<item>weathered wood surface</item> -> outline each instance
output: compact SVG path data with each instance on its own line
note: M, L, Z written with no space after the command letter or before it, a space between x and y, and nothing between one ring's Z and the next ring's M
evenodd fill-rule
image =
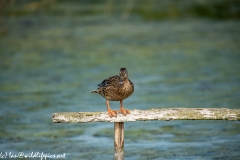
M114 160L123 160L124 158L124 122L115 122L114 125L114 152L115 150L114 156Z
M215 108L164 108L158 109L154 108L156 109L143 110L139 110L135 109L130 111L132 113L125 116L121 114L117 114L117 119L116 117L110 118L107 113L108 112L68 112L54 113L52 117L52 121L55 123L73 123L96 122L124 122L137 121L160 120L166 121L171 120L231 120L240 121L240 109Z

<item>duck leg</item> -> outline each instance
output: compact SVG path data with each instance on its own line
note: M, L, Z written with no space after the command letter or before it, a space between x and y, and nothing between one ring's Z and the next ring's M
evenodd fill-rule
M125 110L123 106L123 101L121 99L120 104L120 108L119 112L125 116L128 114L130 114L130 111L129 110Z
M106 100L106 103L108 111L108 115L112 118L113 117L117 117L117 111L115 110L111 110L110 107L109 102L110 101Z

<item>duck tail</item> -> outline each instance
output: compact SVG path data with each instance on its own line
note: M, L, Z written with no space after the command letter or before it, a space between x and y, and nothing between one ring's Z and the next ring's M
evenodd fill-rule
M94 90L92 91L90 92L92 93L98 93L98 90Z

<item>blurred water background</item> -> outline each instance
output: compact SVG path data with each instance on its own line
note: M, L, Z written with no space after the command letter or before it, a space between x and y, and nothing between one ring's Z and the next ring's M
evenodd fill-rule
M129 78L135 85L135 93L123 102L127 109L173 108L177 107L202 108L221 108L240 109L240 0L234 0L202 0L186 1L164 0L160 1L154 0L144 1L86 0L78 1L56 0L52 1L44 0L0 0L0 7L0 152L42 152L55 154L66 153L66 159L113 159L113 123L59 124L52 124L52 113L59 112L94 111L106 111L105 99L98 95L89 93L104 79L113 75L117 75L121 67L127 67L129 74ZM130 160L161 159L196 159L200 160L213 159L240 159L240 122L216 121L150 121L148 122L133 122L125 123L125 159ZM119 102L110 102L111 109L119 109Z

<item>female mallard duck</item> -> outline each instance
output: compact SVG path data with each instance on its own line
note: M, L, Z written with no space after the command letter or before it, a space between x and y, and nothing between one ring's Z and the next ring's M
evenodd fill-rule
M134 89L134 84L126 77L128 77L128 73L126 69L127 68L121 68L119 74L108 78L104 80L103 81L102 83L97 86L99 86L97 90L94 90L90 93L94 93L94 92L99 94L105 98L109 116L112 117L117 117L117 111L113 110L110 109L109 101L120 101L120 108L119 112L124 115L130 114L130 112L129 110L125 110L123 106L123 100L130 96L133 93Z

